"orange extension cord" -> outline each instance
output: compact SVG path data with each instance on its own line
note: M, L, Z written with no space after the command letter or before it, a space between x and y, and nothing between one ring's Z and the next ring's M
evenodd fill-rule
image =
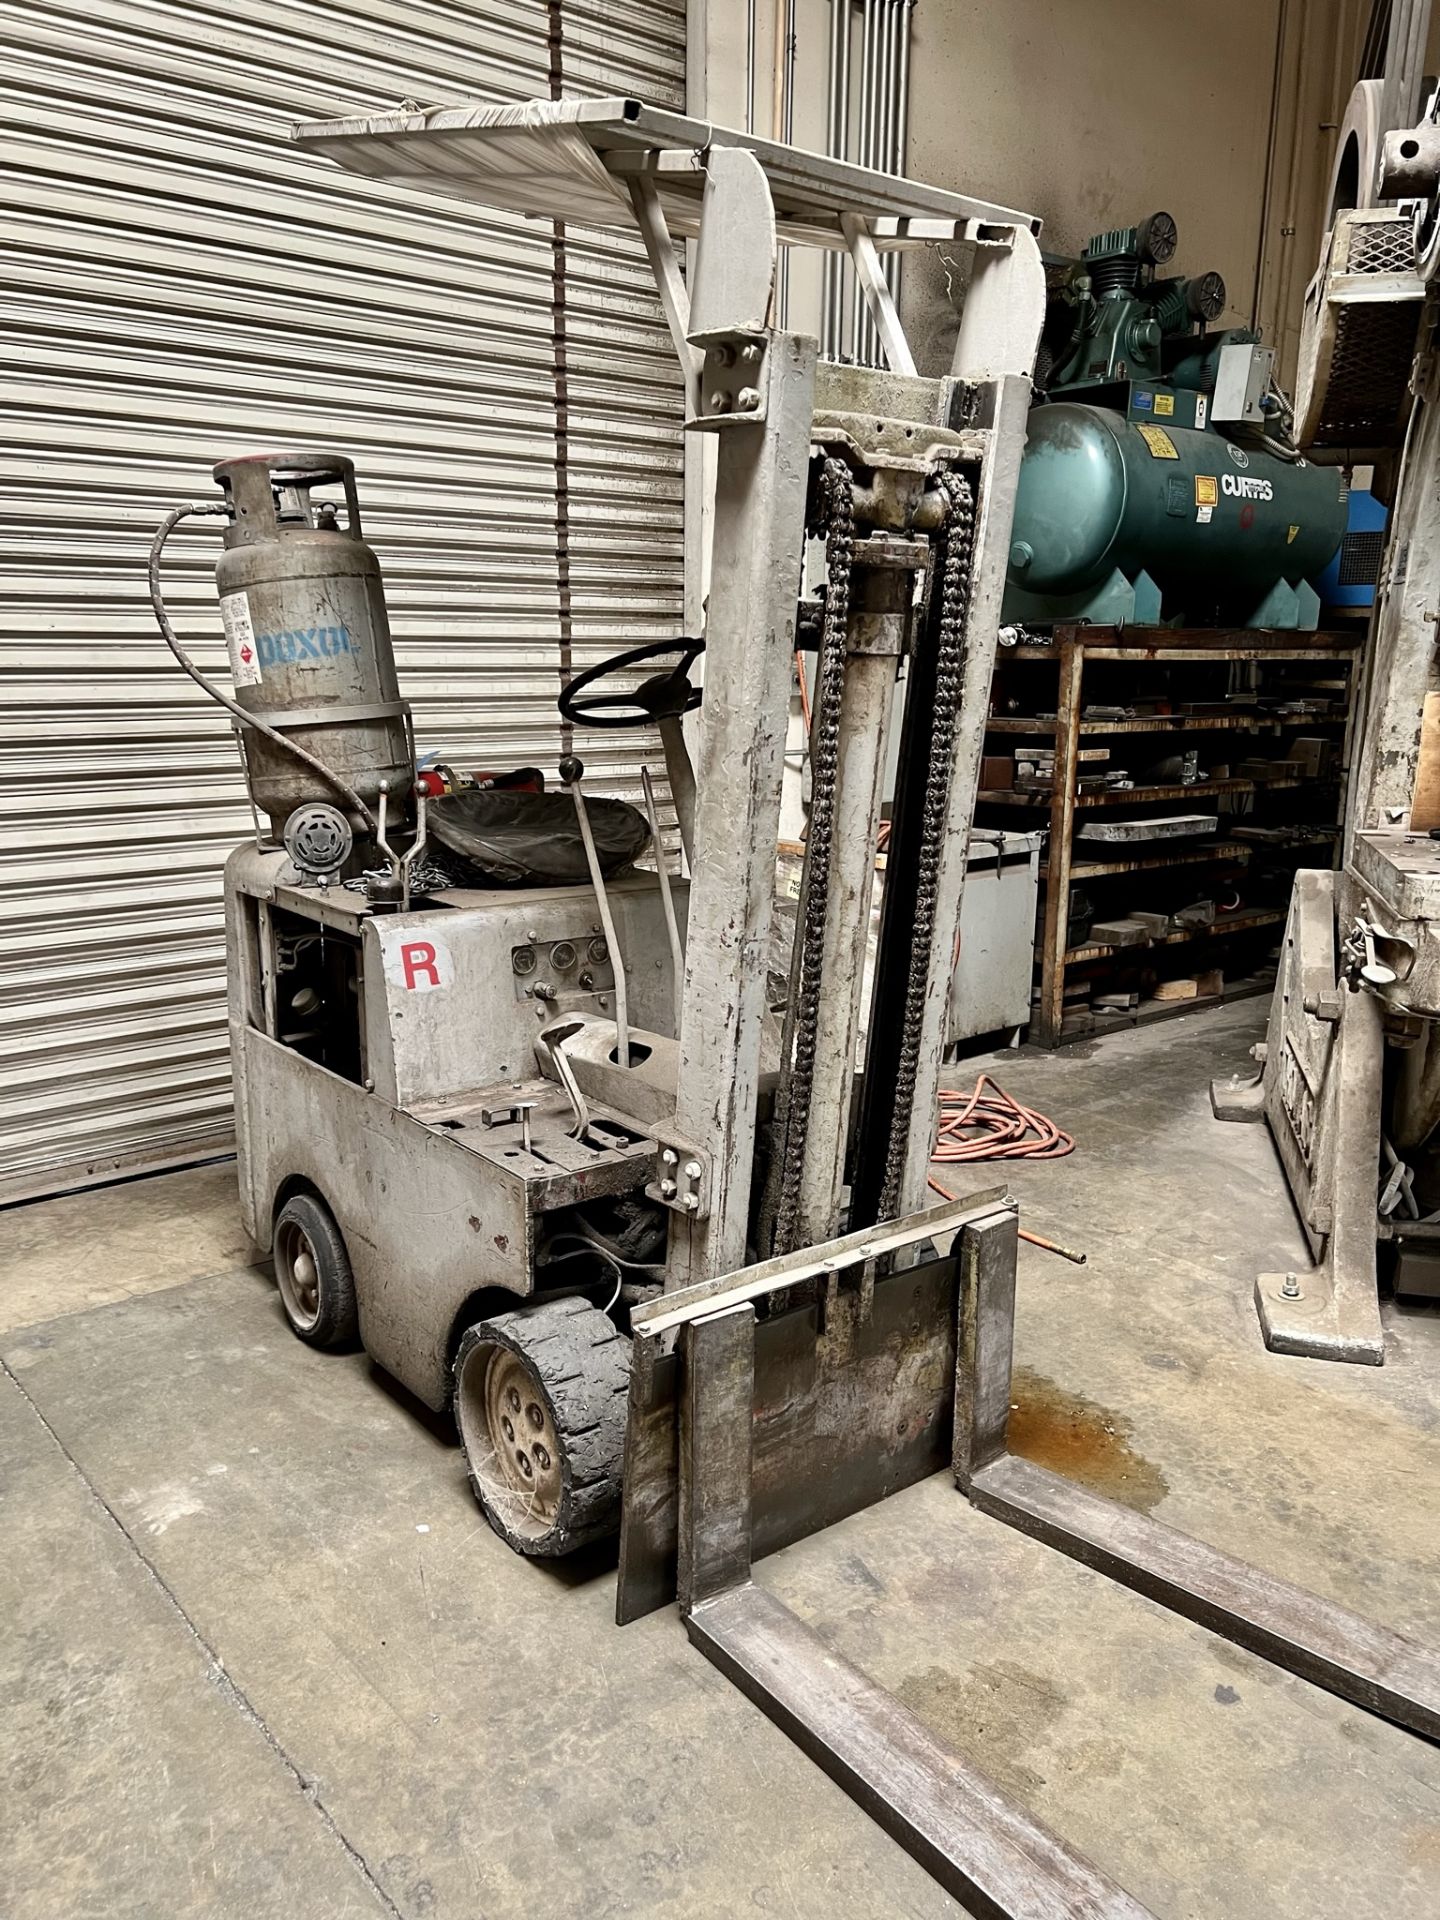
M940 1125L932 1160L946 1165L997 1159L1051 1159L1066 1156L1074 1149L1075 1140L1040 1112L1023 1107L1006 1093L988 1074L982 1073L970 1093L944 1089L940 1092Z
M1023 1107L983 1072L969 1094L942 1088L940 1095L941 1121L932 1162L958 1164L995 1159L1018 1158L1055 1159L1074 1151L1075 1139L1037 1111ZM1086 1255L1019 1228L1020 1239L1079 1265L1086 1265ZM932 1175L928 1186L949 1201L959 1197Z

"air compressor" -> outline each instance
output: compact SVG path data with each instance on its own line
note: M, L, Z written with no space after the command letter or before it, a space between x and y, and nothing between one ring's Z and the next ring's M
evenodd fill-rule
M1249 327L1205 330L1223 312L1227 294L1220 274L1165 275L1179 242L1174 219L1161 211L1138 225L1092 236L1079 259L1050 264L1048 298L1009 554L1004 617L1025 627L1072 621L1313 630L1322 604L1315 583L1340 547L1347 523L1347 486L1343 471L1306 462L1289 441L1288 403L1273 382L1274 354Z

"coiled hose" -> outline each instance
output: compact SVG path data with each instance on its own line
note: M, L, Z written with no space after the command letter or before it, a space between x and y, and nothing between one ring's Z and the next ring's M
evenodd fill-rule
M1057 1159L1074 1151L1074 1138L1037 1111L1023 1106L983 1072L969 1094L943 1088L940 1093L940 1124L931 1163L958 1164L997 1159ZM1078 1265L1086 1265L1087 1255L1020 1228L1019 1239ZM933 1191L952 1201L959 1197L931 1174L928 1183Z
M957 1164L996 1159L1052 1159L1066 1156L1074 1150L1075 1139L1042 1114L1021 1105L987 1074L982 1073L970 1093L942 1089L940 1093L940 1123L932 1162Z

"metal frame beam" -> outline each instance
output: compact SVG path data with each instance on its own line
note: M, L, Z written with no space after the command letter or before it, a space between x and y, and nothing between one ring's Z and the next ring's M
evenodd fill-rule
M965 626L965 651L951 762L947 815L936 881L936 903L910 1133L899 1198L901 1216L926 1205L930 1161L948 1022L955 942L958 936L971 822L974 815L1014 508L1031 390L1028 372L1005 375L981 388L990 440L980 468L972 576Z
M902 375L915 376L918 369L902 327L891 289L885 275L869 225L859 214L840 214L840 223L855 270L857 282L863 293L891 370Z
M891 720L899 661L907 650L915 574L904 567L884 568L857 563L852 572L845 673L840 705L833 834L823 936L826 967L816 1009L814 1065L799 1184L798 1244L806 1247L829 1237L841 1216L851 1132L857 1054L863 1019L864 968L846 962L860 930L868 925L875 881L876 850L883 810ZM803 898L795 940L802 939Z
M718 436L713 549L731 559L711 580L704 712L696 786L695 855L689 910L675 1127L701 1151L710 1168L710 1210L703 1220L676 1215L672 1229L671 1285L698 1280L743 1266L749 1217L769 932L801 562L816 359L816 343L801 336L773 333L761 363L762 419L728 424Z
M685 383L687 419L699 411L699 383L704 354L689 343L690 301L677 253L652 179L639 174L628 181L631 202Z

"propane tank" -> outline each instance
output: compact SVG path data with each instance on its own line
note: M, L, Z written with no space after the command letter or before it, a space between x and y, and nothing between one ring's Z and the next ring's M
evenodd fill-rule
M249 713L303 747L344 780L374 812L384 783L388 791L389 830L403 829L409 820L414 771L408 706L399 695L378 558L363 538L352 460L338 453L305 451L247 456L218 462L212 472L225 493L229 520L216 576L236 701ZM244 739L248 785L257 811L267 815L278 840L294 810L310 802L334 804L335 790L279 744L246 727ZM316 497L320 489L343 489L343 499Z

